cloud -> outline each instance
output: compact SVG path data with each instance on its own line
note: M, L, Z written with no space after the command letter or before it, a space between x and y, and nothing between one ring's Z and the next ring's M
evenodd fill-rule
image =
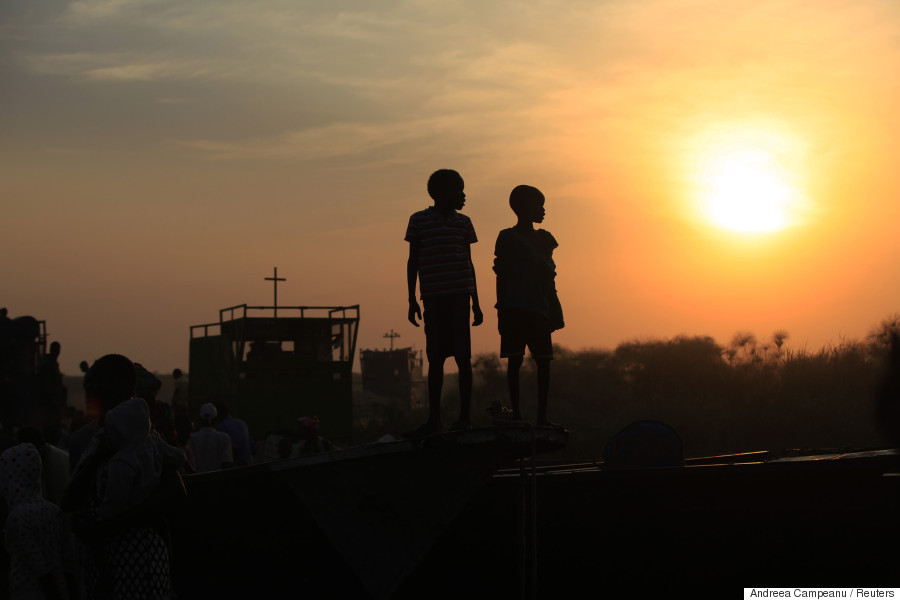
M148 81L166 79L186 79L207 78L212 74L208 65L196 64L183 61L164 61L160 62L122 64L118 65L85 70L82 75L88 79L99 81Z
M589 156L598 139L657 137L668 128L673 136L694 125L692 119L750 110L802 114L833 101L838 81L896 81L887 77L871 77L873 70L897 65L896 35L900 21L887 19L888 5L877 1L850 4L823 0L828 9L796 2L762 2L740 9L711 0L637 0L633 2L560 1L468 3L444 3L427 0L388 0L380 3L277 0L195 0L78 0L70 4L64 18L46 25L47 40L18 54L29 71L101 84L147 83L151 99L193 98L192 139L174 128L156 134L221 159L274 157L283 160L305 160L316 148L319 156L343 156L391 145L378 139L382 132L400 144L416 139L417 131L435 129L452 120L456 129L446 134L480 152L496 149L502 137L512 144L568 150L569 156ZM892 60L870 61L874 48ZM865 36L847 35L845 22Z
M129 14L135 10L167 4L166 0L75 0L69 4L63 16L64 20L80 24L118 17Z
M175 80L190 79L221 79L232 77L238 69L235 65L212 61L159 57L154 60L142 59L138 56L126 53L106 53L77 52L64 54L33 54L24 58L23 62L29 70L40 74L81 78L94 81L113 82Z
M392 145L403 144L419 140L433 139L442 135L460 124L454 118L373 124L344 122L266 137L230 141L210 140L172 140L176 145L205 153L214 158L228 160L277 160L300 161L346 156L359 155Z

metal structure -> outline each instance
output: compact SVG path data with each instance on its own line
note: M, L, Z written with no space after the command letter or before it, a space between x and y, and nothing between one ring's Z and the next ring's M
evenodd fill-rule
M47 354L47 338L46 322L27 315L10 319L4 315L0 321L0 427L7 431L11 431L17 427L38 426L40 422L37 407L41 406L42 394L41 368Z
M400 334L391 329L390 333L385 333L382 337L390 339L390 350L393 350L393 347L394 339L401 337Z
M409 401L412 408L421 408L425 406L425 380L423 374L423 363L422 352L409 347L389 350L362 350L360 356L363 389L388 398L395 398Z
M190 398L192 415L196 415L201 405L207 402L226 401L235 416L245 420L255 438L264 437L268 432L294 429L298 416L319 416L321 436L340 440L348 438L352 428L352 366L355 353L359 320L359 305L330 307L249 306L243 304L219 310L219 322L192 326L190 344Z

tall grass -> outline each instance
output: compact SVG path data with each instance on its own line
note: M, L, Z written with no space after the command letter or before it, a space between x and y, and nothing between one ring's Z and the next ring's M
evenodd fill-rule
M766 450L882 447L889 444L875 419L876 392L883 378L887 354L882 329L891 327L888 319L863 342L845 341L814 351L789 348L786 333L777 331L770 339L760 342L752 334L738 333L726 347L705 336L626 341L613 350L595 349L573 350L557 346L551 369L550 418L566 426L571 434L569 445L558 457L573 460L593 460L601 458L605 444L625 425L646 418L667 423L682 437L687 456ZM505 362L494 353L474 356L473 417L476 425L489 425L488 406L497 399L508 405ZM533 364L527 360L522 373L522 403L526 418L534 418L536 407L536 380ZM458 404L456 377L445 376L443 403L445 424L455 421ZM391 416L407 423L426 418L424 411L399 410Z

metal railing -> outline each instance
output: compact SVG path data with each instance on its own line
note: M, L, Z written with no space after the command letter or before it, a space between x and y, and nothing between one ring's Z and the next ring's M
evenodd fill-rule
M247 315L251 311L272 311L271 318L277 318L277 311L286 311L295 313L281 318L320 318L338 322L359 321L359 305L339 306L251 306L243 304L220 309L218 322L190 326L191 338L209 336L211 328L219 327L219 331L211 335L219 335L223 324L227 322L248 318L266 318L268 315ZM198 333L202 329L202 336ZM349 311L353 312L348 316ZM340 312L340 316L335 315Z

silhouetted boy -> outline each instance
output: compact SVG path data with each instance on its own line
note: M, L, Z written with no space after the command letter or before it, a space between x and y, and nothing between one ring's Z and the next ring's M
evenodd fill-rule
M527 345L537 366L538 386L538 412L537 425L542 426L556 426L547 419L547 404L549 385L549 368L553 355L551 332L564 327L562 311L555 288L556 269L551 253L559 245L550 233L542 229L535 230L533 223L542 223L545 214L543 193L531 186L519 185L511 192L509 202L518 219L516 226L500 231L496 242L494 268L497 278L497 294L498 324L501 337L501 357L508 358L508 383L514 420L521 420L519 374Z
M479 303L470 247L477 239L471 220L457 211L465 204L464 181L457 171L442 169L432 174L426 187L435 205L411 215L405 239L410 245L407 273L409 300L408 320L418 328L417 318L422 318L422 311L415 297L416 281L418 277L424 312L426 354L428 361L429 420L407 436L413 437L441 431L441 417L440 408L444 360L453 355L459 370L460 416L453 429L469 429L472 385L471 345L469 325L470 307L474 316L473 326L480 325L484 319Z

